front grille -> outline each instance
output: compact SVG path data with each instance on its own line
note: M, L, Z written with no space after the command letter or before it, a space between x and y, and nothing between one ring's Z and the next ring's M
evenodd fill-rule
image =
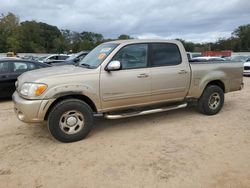
M246 66L245 65L244 70L250 70L250 66Z

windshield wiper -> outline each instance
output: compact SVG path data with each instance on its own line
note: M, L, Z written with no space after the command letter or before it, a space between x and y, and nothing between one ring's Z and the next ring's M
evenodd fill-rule
M88 64L84 63L80 64L77 65L80 66L81 66L89 68L92 67Z

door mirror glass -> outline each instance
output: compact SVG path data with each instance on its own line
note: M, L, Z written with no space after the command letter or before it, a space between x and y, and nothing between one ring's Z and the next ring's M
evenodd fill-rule
M120 70L121 69L121 65L120 61L111 61L106 68L107 71L111 71Z
M73 63L78 63L80 60L78 57L73 60L75 62Z

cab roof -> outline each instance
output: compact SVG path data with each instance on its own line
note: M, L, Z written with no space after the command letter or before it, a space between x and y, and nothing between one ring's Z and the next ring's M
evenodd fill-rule
M176 40L159 39L129 39L127 40L116 40L107 42L105 43L120 44L126 44L141 43L180 43L180 41Z

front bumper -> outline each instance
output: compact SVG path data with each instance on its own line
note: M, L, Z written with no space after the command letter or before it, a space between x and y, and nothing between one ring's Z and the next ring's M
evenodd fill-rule
M250 76L250 70L244 70L243 73L244 76Z
M12 97L12 99L14 103L14 110L19 120L24 121L22 122L30 123L43 122L46 111L45 111L48 107L49 101L47 100L31 100L25 99L19 96L17 92L15 92Z

